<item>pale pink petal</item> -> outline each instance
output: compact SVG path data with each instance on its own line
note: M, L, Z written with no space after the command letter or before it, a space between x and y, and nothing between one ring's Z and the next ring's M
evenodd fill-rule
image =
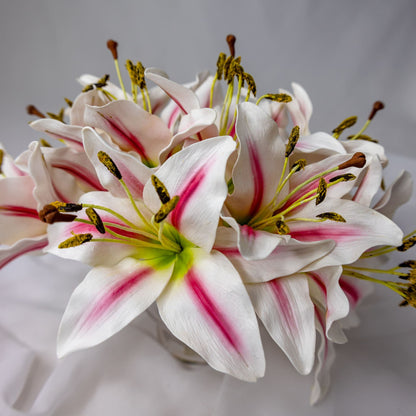
M246 285L257 314L274 340L285 353L296 369L302 374L310 373L314 362L315 344L314 306L310 298L307 278L303 274L275 279L265 283Z
M178 195L180 200L168 218L172 225L180 231L185 237L198 246L210 251L215 239L215 235L218 224L220 211L227 195L227 186L224 178L227 159L234 150L236 145L234 141L227 135L193 144L170 157L159 169L155 174L165 185L171 197ZM160 209L161 202L150 180L145 186L143 196L145 203L150 210L155 213Z
M377 203L374 207L377 211L386 216L390 218L394 216L395 211L402 205L409 201L412 193L413 183L412 177L410 173L406 171L402 171L398 177L386 190L383 196Z
M240 143L238 159L233 172L234 191L227 199L227 207L234 218L241 224L245 223L271 201L276 191L281 174L285 152L285 147L278 133L278 128L276 124L262 109L251 103L244 103L239 105L236 126L236 131Z
M270 255L280 243L287 243L291 236L285 236L268 232L267 231L257 230L247 225L241 225L236 222L234 218L222 216L222 219L235 230L237 237L237 247L243 258L247 260L253 260L264 259Z
M282 243L276 247L274 251L266 258L257 260L246 260L241 254L237 244L237 234L233 229L224 227L218 227L215 249L223 253L231 261L242 277L245 283L255 283L268 281L278 277L289 275L298 271L318 259L328 254L334 248L335 244L332 240L321 241L314 243L304 243L291 239L286 243Z
M321 204L307 203L305 207L298 210L295 215L301 218L316 218L319 214L327 212L335 212L342 216L346 222L327 221L321 222L296 221L290 222L290 233L292 237L300 241L308 242L330 239L336 241L336 246L330 254L308 266L308 271L323 267L351 263L359 258L362 253L372 247L379 245L388 245L397 246L401 244L403 234L397 225L386 217L371 209L349 200L341 200L326 198Z
M71 125L83 127L87 125L84 118L85 110L87 106L102 106L110 102L112 100L104 94L101 90L96 89L79 94L77 98L75 99L71 108L70 117L70 123Z
M312 103L309 96L306 91L300 84L294 82L291 84L294 95L299 105L301 111L304 116L307 123L308 123L312 115L313 109Z
M134 151L139 154L143 162L149 166L154 166L157 164L159 153L170 142L171 134L169 130L160 118L154 115L149 113L139 106L131 101L118 100L101 107L87 106L84 116L86 124L92 127L98 128L109 134L114 141L122 150L129 151Z
M1 230L0 237L0 244L4 244L11 245L20 240L20 239L34 237L45 234L46 228L46 224L39 220L36 201L33 197L34 182L29 176L16 177L4 178L0 180L0 226Z
M111 266L117 263L123 258L134 254L141 255L145 258L146 250L144 251L137 246L113 242L99 242L91 241L75 247L60 249L59 244L72 236L72 233L79 234L84 234L88 233L92 234L94 238L116 238L107 232L104 234L99 233L93 225L80 222L71 222L69 223L56 223L48 227L48 236L50 244L47 249L48 252L61 257L77 260L94 266L99 265ZM91 192L82 196L80 203L94 204L114 209L119 214L137 226L141 226L142 224L128 199L123 199L112 196L109 192ZM141 241L149 241L148 239L132 231L126 230L120 230L117 226L128 226L126 223L107 212L99 209L95 209L104 223L108 223L110 230L118 233L125 237L129 237L137 240L137 244ZM78 212L78 218L87 219L85 212Z
M168 266L161 252L161 258L155 258L153 262L145 262L129 257L112 267L97 267L90 271L82 282L74 291L67 306L59 329L57 351L59 358L71 352L97 345L110 337L123 328L151 305L164 288L172 273L174 262L168 260Z
M264 375L265 365L264 356L255 314L249 298L237 272L224 256L214 250L210 255L199 249L190 249L189 254L194 260L184 274L173 278L161 295L158 300L158 307L162 319L174 335L204 358L210 366L217 370L247 381L253 381Z
M305 135L309 134L308 121L302 111L300 104L296 98L289 92L283 89L279 89L279 93L284 93L292 96L292 101L286 103L286 109L292 121L294 126L299 126L301 135Z
M361 152L366 154L371 155L377 156L380 160L384 168L388 164L388 160L385 154L385 150L383 146L379 144L364 140L345 140L341 142L348 153L352 153Z
M112 174L108 170L99 160L97 155L99 151L103 151L107 153L115 163L121 174L124 181L128 187L134 198L142 198L144 185L150 177L152 173L152 169L146 166L136 157L129 153L117 149L109 145L100 137L96 131L90 128L86 127L83 131L85 151L95 168L101 183L108 190L115 196L122 197L126 197L126 194L118 179Z
M191 110L201 108L197 97L194 92L190 89L167 78L166 75L157 69L153 68L147 68L145 71L145 77L153 82L166 92L166 94L176 103L178 107L184 114L188 114Z
M311 296L313 301L320 309L325 311L326 331L326 336L332 341L338 343L345 343L347 340L342 330L339 325L333 325L334 323L346 317L349 311L349 302L344 292L340 286L339 281L342 269L339 265L334 267L327 267L309 272L305 275L309 278L309 284Z
M121 100L119 99L124 99L125 97L123 90L119 87L113 83L107 80L107 84L103 89L111 93L116 99ZM82 74L77 80L80 84L84 86L97 83L100 79L101 77L89 74ZM131 95L127 93L127 99L131 99ZM100 91L98 90L93 90L96 91Z
M373 198L380 188L383 172L381 163L378 157L373 155L366 155L366 165L357 181L358 187L354 194L352 199L356 202L366 206L370 206Z
M301 152L306 153L318 152L320 158L330 156L336 154L345 154L347 153L340 141L336 139L332 136L327 133L323 132L316 132L316 133L301 136L298 141L296 146L296 150Z
M3 246L0 247L0 270L10 262L23 255L33 252L37 252L44 249L48 245L48 241L45 234L35 238L20 239L16 243L9 247Z
M316 328L319 334L321 340L317 354L317 362L314 371L314 380L310 397L310 404L313 405L317 404L328 392L330 384L330 371L335 359L335 350L332 342L327 339L325 335L325 321L322 312L315 308Z
M167 147L162 150L159 157L161 162L165 161L173 152L177 146L181 146L186 139L197 134L215 122L216 114L214 110L207 108L193 110L188 114L182 117L180 123L177 133L173 136L171 141ZM197 139L203 139L200 135Z
M51 137L59 141L64 143L69 146L74 148L75 150L82 151L82 134L81 136L82 127L77 125L69 125L61 122L57 120L44 118L31 122L30 125L34 130L47 134Z

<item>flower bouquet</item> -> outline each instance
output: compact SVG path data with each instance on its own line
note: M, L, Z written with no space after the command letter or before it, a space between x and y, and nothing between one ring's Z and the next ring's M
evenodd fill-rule
M28 252L44 252L86 263L93 267L71 296L59 329L57 351L59 357L104 342L156 302L160 318L172 334L214 369L250 382L265 375L265 360L259 328L259 321L301 374L315 373L310 403L316 403L327 391L335 343L346 343L344 331L356 321L355 309L377 282L402 296L402 305L416 306L416 261L408 260L386 270L373 260L396 251L406 251L416 243L415 230L406 236L391 219L398 207L410 198L412 183L409 173L404 172L386 189L382 174L387 162L383 147L364 133L383 103L376 102L361 130L352 130L358 117L348 117L329 133L308 131L313 106L305 90L298 84L292 84L293 92L282 90L257 97L256 83L235 55L235 36L228 35L229 54L220 53L215 74L199 73L195 81L183 86L169 79L166 72L127 60L126 67L131 85L125 87L119 66L117 43L111 39L107 45L113 56L119 87L107 76L81 75L82 92L57 114L43 112L30 105L27 112L38 117L30 127L61 144L53 147L45 138L31 143L26 151L14 159L1 148L0 211L1 234L0 267ZM393 282L375 275L392 276Z

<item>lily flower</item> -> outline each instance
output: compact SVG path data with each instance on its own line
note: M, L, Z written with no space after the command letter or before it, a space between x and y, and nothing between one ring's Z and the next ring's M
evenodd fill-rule
M174 335L202 356L213 368L245 380L253 381L264 374L264 357L254 310L238 272L222 253L212 249L220 213L227 191L224 175L227 159L235 148L235 142L229 137L219 137L193 145L172 156L157 171L147 168L154 174L144 185L141 196L123 181L133 163L133 158L128 165L122 152L114 150L111 156L102 150L94 155L92 163L98 167L97 174L103 177L102 164L108 169L108 174L112 175L114 184L107 186L110 192L94 192L83 195L79 202L87 211L71 224L58 223L50 227L49 234L50 243L49 251L60 256L81 260L95 266L75 290L64 314L58 337L58 355L63 356L70 352L98 344L116 333L156 301L161 318ZM84 132L84 146L88 149L107 149L105 143L94 130L86 128ZM124 199L118 196L119 185L126 191ZM100 179L106 185L109 181L108 175Z

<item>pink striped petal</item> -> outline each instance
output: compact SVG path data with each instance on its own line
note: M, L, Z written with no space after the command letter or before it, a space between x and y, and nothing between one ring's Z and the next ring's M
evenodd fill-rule
M317 362L314 371L314 380L310 397L310 404L313 405L317 404L328 392L330 384L330 371L335 359L335 350L332 342L327 339L325 335L325 321L322 312L315 308L315 316L316 328L320 336L320 343L317 355Z
M343 268L339 266L324 268L309 272L305 275L309 278L309 284L311 296L314 303L320 307L320 309L325 311L326 336L332 341L338 343L345 343L347 340L340 326L332 324L346 317L349 311L349 301L339 283L339 279Z
M341 215L347 222L328 221L320 222L294 221L290 223L290 233L292 237L300 241L309 242L330 239L335 241L336 245L332 252L308 266L308 271L328 266L348 264L358 259L365 250L378 245L390 245L397 246L401 244L403 233L392 221L373 210L352 201L327 198L317 206L311 203L305 204L306 206L296 212L296 217L307 218L315 218L320 214L326 212L335 212Z
M263 377L265 367L264 356L255 314L249 298L237 272L224 256L214 250L210 255L199 249L189 249L189 253L194 260L190 268L172 280L158 299L158 307L162 319L173 334L203 357L211 367L217 370L247 381L254 381L259 377Z
M185 114L189 114L192 110L200 108L199 100L195 94L192 90L167 78L165 74L155 68L147 68L145 72L145 77L153 82L165 91L165 92L176 104L180 110Z
M28 176L14 177L0 179L0 226L1 230L0 239L0 244L11 245L22 239L44 235L46 230L46 224L41 221L38 216L37 204L32 195L34 187L33 179Z
M58 245L65 240L71 237L72 233L79 234L91 233L94 238L115 238L110 233L100 234L93 225L79 222L72 222L70 223L56 223L48 227L48 232L49 244L47 251L60 257L77 260L94 266L98 265L111 266L117 263L124 257L136 254L143 254L143 251L137 246L118 243L106 242L97 242L91 241L79 246L59 250ZM117 198L106 192L91 192L86 194L80 199L80 203L94 204L114 209L118 213L127 219L131 222L140 226L141 222L128 199ZM109 223L110 230L117 232L126 237L137 239L137 244L148 239L130 231L125 231L115 228L120 225L127 226L121 220L104 211L97 209L97 212L103 221ZM78 218L87 219L85 212L79 212ZM113 228L110 224L114 224Z
M227 194L227 186L224 178L227 159L234 150L236 144L230 137L224 136L195 143L172 156L165 162L155 174L165 185L171 196L179 195L179 201L175 208L168 218L172 225L176 228L189 240L200 247L205 248L209 253L214 242L220 212ZM162 204L150 180L145 186L143 196L146 206L153 212L157 212Z
M48 241L45 235L34 238L20 239L14 244L10 247L6 247L4 246L0 247L0 270L4 267L9 263L19 257L28 253L37 252L44 249L48 245Z
M82 127L75 125L69 125L53 119L46 119L41 119L31 122L30 125L33 129L40 132L45 133L49 136L57 140L62 142L78 151L82 151L82 138L81 133Z
M232 263L239 272L245 283L255 283L268 281L277 277L286 276L297 272L311 263L321 258L329 253L334 248L335 244L332 240L321 241L314 243L304 243L291 239L287 242L282 242L272 251L268 257L256 260L246 260L242 255L238 246L237 239L237 235L233 229L224 227L218 227L215 249L223 253Z
M273 339L285 353L296 369L302 374L310 373L314 362L315 344L314 307L309 295L309 289L307 279L303 274L275 279L265 283L246 285L257 314Z
M172 273L174 263L162 255L151 262L146 262L129 257L112 267L97 267L90 271L80 285L76 288L71 297L65 312L59 329L57 351L59 358L71 352L96 345L104 341L119 331L150 306L163 290Z
M352 200L361 204L361 205L370 206L373 198L378 191L380 187L382 179L383 171L381 163L377 156L367 155L366 159L367 161L365 168L363 169L359 178L355 183L358 183L358 187L353 196Z
M183 145L185 139L195 135L214 123L215 122L216 114L214 110L207 108L202 109L192 110L190 114L185 115L181 120L178 132L173 136L171 141L167 147L163 149L159 157L161 162L164 162L173 152L176 147Z
M278 128L276 124L262 109L251 103L244 103L239 105L236 126L236 131L240 143L239 156L233 172L234 191L227 199L227 207L232 215L240 224L244 224L272 199L275 193L281 173L285 151L285 147L278 133Z
M286 236L275 234L265 231L255 229L247 225L241 225L236 222L234 218L222 216L222 219L233 228L237 235L236 240L238 249L244 259L249 260L257 260L266 258L274 251L279 244L286 243L290 240L290 236Z
M82 93L75 99L71 108L70 117L70 123L71 125L83 127L87 125L87 124L84 118L85 110L88 106L103 106L111 101L102 91L96 89L83 93Z
M310 135L304 135L300 137L298 141L296 146L296 150L305 153L312 153L317 152L319 160L325 157L331 156L335 154L345 154L347 153L344 147L339 140L336 139L332 136L327 133L323 132L317 132ZM309 161L309 157L307 160Z
M109 134L117 145L124 151L133 151L137 153L145 164L149 166L156 166L158 159L159 152L170 142L171 137L171 133L160 118L147 112L132 101L118 100L101 107L87 106L84 117L87 124L92 127L98 128Z
M122 176L124 181L135 198L142 198L144 185L150 177L152 173L152 169L144 165L140 160L129 153L118 150L105 142L98 134L95 130L87 127L83 131L84 143L85 151L95 168L102 185L107 189L115 196L122 197L126 197L126 194L118 179L111 174L108 170L99 160L97 156L99 151L104 151L110 156L117 166Z
M393 218L395 211L402 205L409 201L412 194L413 182L412 177L410 173L406 171L402 171L398 177L386 190L382 198L378 201L374 207L375 210L388 217Z

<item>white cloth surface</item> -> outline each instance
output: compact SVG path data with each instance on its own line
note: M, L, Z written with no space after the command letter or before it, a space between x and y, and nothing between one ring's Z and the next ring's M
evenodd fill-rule
M252 416L304 416L392 415L411 416L415 414L416 363L414 356L416 341L416 311L411 308L399 308L400 297L379 287L359 309L362 325L347 332L348 344L336 346L337 356L332 372L332 387L326 399L315 407L308 406L312 377L299 375L267 334L263 334L266 357L266 376L256 383L245 383L216 372L207 366L184 365L170 356L155 338L154 323L148 314L144 314L109 340L94 348L74 353L60 360L56 358L55 350L58 325L67 301L72 291L88 270L86 266L49 256L28 256L10 264L0 271L0 416L90 416L137 415ZM387 170L387 183L391 182L403 167L416 175L416 165L414 159L391 155L391 162ZM415 226L416 197L399 210L398 222L407 233ZM414 250L396 257L403 260L414 257Z

